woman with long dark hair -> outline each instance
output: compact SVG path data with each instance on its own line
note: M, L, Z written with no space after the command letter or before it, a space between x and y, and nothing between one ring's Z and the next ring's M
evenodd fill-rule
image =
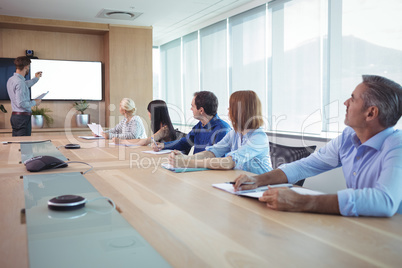
M123 141L118 139L113 139L114 143L118 143L138 145L143 146L150 144L153 141L151 140L165 142L176 140L178 138L180 138L176 131L173 127L169 114L167 105L165 101L161 100L154 100L149 103L147 108L150 120L151 120L151 129L154 134L147 138L143 139L137 139L127 140Z

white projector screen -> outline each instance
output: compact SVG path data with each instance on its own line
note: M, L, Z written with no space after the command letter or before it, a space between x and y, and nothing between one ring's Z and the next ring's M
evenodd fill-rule
M102 66L101 62L75 61L53 60L31 59L30 72L30 77L33 78L36 72L42 71L42 76L38 82L33 86L31 88L31 98L33 99L43 93L50 91L42 100L102 100Z

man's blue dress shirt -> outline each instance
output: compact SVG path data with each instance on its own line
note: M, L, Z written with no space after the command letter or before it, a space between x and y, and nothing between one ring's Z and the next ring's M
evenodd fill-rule
M181 139L164 143L164 149L174 149L184 151L187 155L194 144L194 154L205 150L206 146L212 145L220 141L231 129L230 125L224 121L220 119L218 115L216 115L203 127L201 121L197 123L187 135Z
M29 87L33 86L37 81L38 83L39 78L35 77L32 79L26 81L24 77L18 73L14 73L13 77L10 77L7 83L7 89L11 102L12 111L17 112L31 112L31 107L36 105L35 101L30 99L30 94Z
M301 179L316 175L328 170L341 166L346 180L347 189L338 191L338 201L341 214L345 216L382 216L389 217L393 215L397 212L402 214L402 132L391 127L382 131L371 138L362 145L355 132L352 128L347 127L340 136L331 141L317 152L306 158L292 163L280 166L279 168L284 171L290 183L294 183Z

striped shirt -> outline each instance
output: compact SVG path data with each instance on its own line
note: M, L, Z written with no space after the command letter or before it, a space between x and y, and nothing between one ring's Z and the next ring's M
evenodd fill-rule
M109 138L130 139L140 139L147 138L142 120L139 116L133 116L128 122L126 118L125 118L117 125L113 128L104 132L109 134Z

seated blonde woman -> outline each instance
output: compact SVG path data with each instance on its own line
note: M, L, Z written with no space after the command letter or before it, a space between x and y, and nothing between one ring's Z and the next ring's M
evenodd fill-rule
M163 142L173 141L181 138L182 136L179 132L174 130L171 120L169 115L168 108L165 101L161 100L154 100L149 103L147 108L149 117L151 121L151 127L154 134L147 138L143 139L121 140L114 138L113 142L117 144L119 143L124 144L133 144L142 146L146 146L152 142L152 138L156 143L156 141Z
M229 118L232 122L233 128L221 141L212 146L206 147L206 151L201 152L191 156L186 156L177 151L172 152L169 157L169 163L175 167L200 167L212 169L239 169L259 174L272 170L269 149L269 141L267 136L262 127L263 123L262 114L261 103L257 95L254 91L237 91L230 96L229 105Z
M102 136L106 139L118 138L121 139L139 139L146 138L145 128L142 121L140 117L135 115L136 110L134 101L129 98L123 98L120 103L120 114L124 115L124 119L117 125L113 128L109 130L102 133Z

